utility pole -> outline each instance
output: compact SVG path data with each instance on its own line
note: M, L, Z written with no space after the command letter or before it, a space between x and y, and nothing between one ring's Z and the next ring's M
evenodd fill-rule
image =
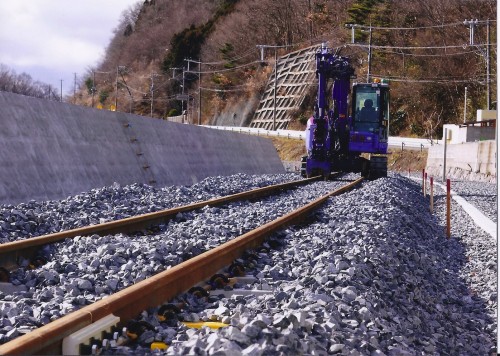
M344 26L351 29L351 43L354 44L355 42L355 29L357 26L357 24L347 24Z
M264 50L265 46L263 45L257 45L257 48L261 49L260 50L260 59L262 65L264 62Z
M170 79L175 79L176 75L176 70L179 70L183 68L176 67L172 67L174 68L169 68L172 69L172 78Z
M151 90L150 88L151 94L151 103L150 112L150 116L153 117L154 95L154 74L152 71L151 76Z
M125 72L126 66L117 66L116 78L115 87L115 111L118 111L118 76L122 74L124 70Z
M117 103L118 93L118 76L119 66L117 66L116 71L115 89L115 111L118 111Z
M370 81L371 71L371 67L372 47L372 26L370 21L369 30L369 35L368 56L368 62L367 79L367 83L371 82ZM355 44L355 28L357 27L361 27L360 25L356 24L347 24L344 26L351 29L351 43Z
M478 23L478 22L477 18L476 20L470 19L472 20L464 20L464 25L469 25L470 36L469 41L471 46L474 45L474 41L475 27Z
M466 119L467 107L467 87L465 87L465 91L464 108L464 124L466 123Z
M370 81L371 69L371 62L372 52L371 48L372 42L372 27L370 22L369 33L369 38L368 57L368 66L367 79L367 83L371 82Z
M201 58L197 61L190 59L185 59L188 63L188 68L187 72L191 74L190 68L190 64L191 62L196 63L198 63L198 121L198 125L201 125L201 74L202 76L201 69L201 65L202 63ZM193 95L193 112L192 123L195 124L194 117L195 98ZM187 103L187 107L189 106L189 102L190 98L188 94ZM193 72L191 73L195 73L197 72Z
M95 72L93 69L92 74L93 72L92 88L92 109L94 106L94 102L95 86Z
M277 88L278 73L277 68L277 49L275 46L275 69L274 88L274 100L273 119L273 131L276 131L276 104L277 92L276 94Z
M490 23L488 18L487 20L487 46L486 57L487 75L486 79L487 83L487 110L490 110L491 106L490 105L491 99L491 95L490 74L490 69L491 71L490 64L491 66L490 59Z
M192 122L189 122L189 93L186 89L187 100L186 101L186 118L189 124L190 123ZM190 70L190 59L184 60L187 61L187 71L189 74Z
M488 18L486 21L487 32L486 49L486 55L482 50L481 53L485 58L486 64L486 100L487 104L486 105L486 109L489 110L491 106L491 90L490 75L491 71L490 50L491 43L490 34L490 21ZM475 46L475 28L479 23L478 19L473 19L469 20L465 19L463 23L469 26L470 37L469 40L470 46Z
M277 49L280 48L286 48L289 46L287 45L283 46L275 45L257 45L257 48L259 48L261 52L261 62L264 63L264 49L267 48L274 48L274 61L275 65L274 74L274 99L273 120L273 130L276 130L277 110L277 88L278 76L277 55Z
M199 64L199 83L198 98L198 125L201 125L201 105L202 107L201 98L201 77L202 73L201 68L202 60L201 62L201 57L200 55Z
M76 101L76 84L77 78L77 74L75 71L74 76L74 87L73 102L75 105Z
M311 0L308 0L308 9L310 18L309 23L310 41L311 46L313 43L313 27L312 16L311 9L312 11L311 4Z
M62 89L63 91L62 85L63 79L60 79L60 102L63 102L63 93Z
M182 114L184 119L184 97L185 79L185 69L183 66L182 71L183 69L182 78L182 92L181 109L181 116Z

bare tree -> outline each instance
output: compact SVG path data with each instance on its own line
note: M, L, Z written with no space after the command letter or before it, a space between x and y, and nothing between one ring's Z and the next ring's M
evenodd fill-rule
M17 74L15 71L0 63L0 91L3 91L30 96L41 98L45 98L58 101L60 100L60 96L58 94L57 89L52 89L48 84L38 81L34 81L30 75L26 73Z

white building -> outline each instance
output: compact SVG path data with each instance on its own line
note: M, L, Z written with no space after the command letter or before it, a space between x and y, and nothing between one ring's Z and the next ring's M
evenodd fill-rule
M496 110L477 110L477 121L464 123L459 125L451 124L443 125L443 140L446 130L447 134L446 140L450 144L456 144L468 142L473 142L489 140L495 140L495 131L497 112Z

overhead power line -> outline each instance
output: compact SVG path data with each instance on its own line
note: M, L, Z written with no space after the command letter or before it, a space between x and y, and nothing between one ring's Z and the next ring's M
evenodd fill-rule
M206 62L197 61L197 60L188 59L185 61L189 61L193 63L205 65L221 65L226 64L229 62L233 62L250 56L250 55L255 53L253 49L248 49L248 50L244 52L240 55L230 58L228 58L224 61Z
M461 45L456 45L434 46L391 46L371 45L371 46L367 44L349 44L349 46L356 47L368 48L369 47L376 49L400 49L404 50L427 49L445 49L460 48L464 49L472 47L487 46L489 45L487 44L479 44L471 46L467 44ZM490 44L490 46L496 46L496 44Z
M201 90L213 92L237 92L247 90L244 88L226 89L208 88L204 87L200 87Z
M373 74L374 77L386 78L391 81L394 82L422 83L440 83L444 84L449 83L449 84L456 83L469 83L474 82L482 84L485 83L484 77L485 76L477 76L473 78L468 78L449 76L451 77L433 77L417 79L413 79L403 76L396 76L377 74Z
M193 70L185 71L185 73L200 74L210 74L226 72L231 71L242 68L252 65L261 63L261 61L253 61L248 63L237 66L230 68L221 69L208 71L195 71Z
M476 54L478 53L474 50L467 51L461 52L449 53L447 52L439 54L420 54L410 53L399 51L393 51L380 49L378 52L392 54L405 56L420 57L439 57L456 56L461 55Z
M428 29L439 28L464 26L464 22L455 22L451 23L436 25L423 26L409 27L388 27L374 26L359 24L346 24L346 27L353 27L361 29L383 30L392 31L408 31ZM476 20L474 24L486 24L487 20ZM496 22L496 20L489 20L491 22Z

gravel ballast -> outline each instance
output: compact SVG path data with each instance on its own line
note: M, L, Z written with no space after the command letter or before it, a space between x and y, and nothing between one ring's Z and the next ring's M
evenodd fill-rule
M438 199L436 215L432 216L417 184L399 176L366 183L363 188L332 199L328 205L317 214L317 221L301 229L289 229L283 234L283 247L262 258L258 275L273 280L274 296L247 296L239 298L223 298L207 306L207 312L197 312L202 319L210 319L214 308L227 308L231 327L214 333L207 329L199 331L179 331L174 341L168 338L163 341L174 342L166 354L223 354L230 349L235 354L251 355L272 354L305 354L412 355L416 354L485 355L494 353L496 329L496 243L481 231L454 205L452 239L446 240L443 224L442 202ZM165 329L158 323L159 337ZM133 352L147 351L140 347ZM153 321L151 316L143 320Z
M300 194L295 194L293 189L272 197L262 199L251 204L247 202L235 202L219 208L207 207L191 212L179 213L176 218L160 226L160 232L149 235L125 236L121 234L101 237L97 235L68 239L45 248L45 256L49 262L39 268L32 270L21 268L11 273L12 284L26 286L28 291L10 295L1 296L3 300L16 303L14 308L11 304L4 304L0 313L0 333L4 341L20 335L17 325L23 325L22 331L45 324L81 307L133 284L229 240L295 209L341 185L341 182L316 182L304 187L299 188ZM284 175L265 180L258 176L254 181L241 180L239 185L232 184L232 188L225 191L246 190L261 185L275 184L277 180L287 180L296 179L297 175ZM193 192L184 187L178 189L197 199L202 199L200 189L196 185ZM221 178L221 186L231 183L231 179ZM122 187L115 187L119 192ZM94 215L99 216L98 210Z
M3 243L56 232L105 222L157 211L226 195L238 193L243 191L300 179L296 174L286 174L253 176L239 174L227 177L209 177L198 183L189 187L179 186L172 186L158 189L147 185L137 184L122 186L116 183L112 186L96 189L58 201L46 201L42 202L32 201L15 206L11 205L0 205L0 243Z
M400 176L391 174L389 178L364 183L362 188L333 198L306 224L286 230L276 235L282 246L260 255L253 273L260 282L266 281L273 290L272 294L221 297L183 311L187 319L213 320L215 315L232 326L214 331L207 329L195 330L163 324L155 320L154 311L145 311L141 318L155 326L158 330L139 341L134 348L119 348L118 353L145 353L152 338L172 344L166 354L233 354L238 355L287 354L371 354L375 355L454 354L488 354L494 351L496 328L496 242L477 228L459 206L452 202L452 239L446 240L444 226L444 196L435 196L435 215L429 214L428 199L423 198L418 184ZM0 307L0 344L33 327L43 324L81 306L144 278L249 230L290 210L345 182L320 182L282 194L266 202L257 202L253 204L233 203L224 208L205 208L195 213L180 214L174 221L162 226L159 235L83 237L57 244L50 261L39 269L32 271L19 270L15 275L16 283L27 284L28 292L0 296L2 300L14 302ZM175 194L197 200L199 195L209 196L208 188L177 187L168 189L176 202ZM103 203L108 213L85 212L94 219L110 219L119 215L118 204ZM152 205L143 210L160 209L168 200L167 194L156 200L148 187L137 187L146 191ZM116 196L115 189L130 190L125 196L143 200L141 193L133 193L134 187L107 187L105 196ZM81 215L84 207L101 205L84 194L85 205L78 198L74 211ZM237 184L237 176L230 183L242 190L244 185L259 185L249 177L240 176L245 183ZM55 201L48 211L61 210ZM20 207L11 207L23 214L28 214ZM76 223L78 215L67 218ZM296 175L285 175L287 181Z

